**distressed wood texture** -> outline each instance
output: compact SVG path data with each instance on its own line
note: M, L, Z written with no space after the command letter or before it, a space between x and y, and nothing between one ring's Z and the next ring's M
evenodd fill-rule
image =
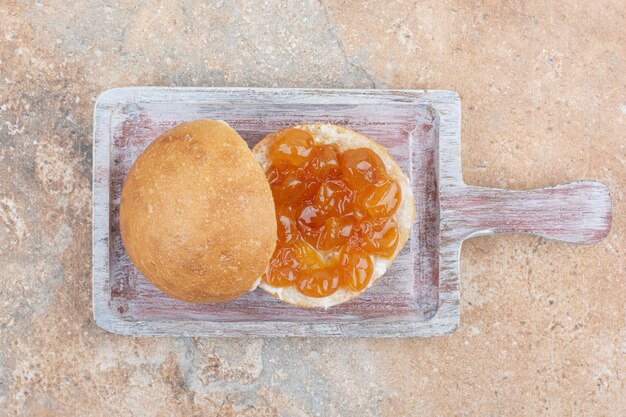
M605 237L610 227L611 213L608 190L601 183L586 181L540 190L524 191L498 190L467 186L462 181L460 151L460 101L456 93L445 91L261 89L251 88L161 88L145 87L108 90L97 99L94 117L93 235L93 306L95 321L105 330L128 335L230 336L325 336L389 337L430 336L451 333L458 325L460 316L459 293L459 255L463 240L478 235L501 232L524 232L575 243L591 243ZM125 253L119 234L119 199L124 178L134 160L151 141L164 131L181 122L199 118L223 119L233 126L251 146L268 133L290 125L305 122L329 122L343 125L366 134L385 146L409 176L415 198L417 217L409 242L388 272L376 285L355 300L326 310L304 309L290 306L258 290L231 302L220 304L189 304L172 299L159 291L137 272Z
M455 231L458 239L464 239L475 236L496 233L529 233L552 239L570 243L587 244L596 242L606 237L609 231L611 222L611 204L608 188L598 181L579 181L571 183L537 190L519 191L486 188L467 186L449 189L441 198L442 208L445 212L445 227Z

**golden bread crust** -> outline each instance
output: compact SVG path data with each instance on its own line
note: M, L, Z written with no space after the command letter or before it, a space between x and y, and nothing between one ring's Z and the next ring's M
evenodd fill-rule
M252 155L246 143L232 128L222 121L198 120L176 126L153 141L134 163L123 185L120 208L120 229L126 250L139 271L165 293L176 298L192 302L220 302L236 298L253 289L259 277L265 270L274 250L277 238L274 202L269 185L262 169Z

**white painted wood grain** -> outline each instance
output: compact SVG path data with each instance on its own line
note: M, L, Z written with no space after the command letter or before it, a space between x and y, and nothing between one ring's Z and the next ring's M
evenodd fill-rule
M93 306L96 323L108 331L131 335L225 336L338 336L383 337L429 336L451 333L458 325L460 315L459 296L459 258L462 241L472 236L500 232L527 232L577 243L589 243L605 237L610 227L610 201L606 187L596 182L582 182L543 190L525 191L494 190L466 186L462 181L460 151L460 99L455 93L446 91L266 89L244 88L164 88L146 87L108 90L98 98L94 115L93 234ZM345 125L368 135L385 145L411 178L418 217L409 243L390 270L377 285L352 302L326 310L309 310L290 306L260 292L254 292L227 304L196 305L184 303L167 297L140 276L127 258L120 240L117 219L121 182L130 165L151 139L179 122L201 117L225 118L251 145L269 131L303 122L328 121Z

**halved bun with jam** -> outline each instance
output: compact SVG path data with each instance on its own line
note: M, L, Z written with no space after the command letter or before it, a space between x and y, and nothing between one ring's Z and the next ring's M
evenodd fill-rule
M255 288L271 257L277 240L274 204L270 188L265 176L246 143L235 130L223 121L197 120L176 126L153 141L135 161L124 182L120 206L120 229L126 251L138 270L157 287L172 297L191 302L219 302L234 299Z
M304 307L330 307L352 299L374 284L386 271L407 241L415 216L413 197L408 179L384 147L358 132L333 124L301 124L268 135L253 148L253 153L265 172L271 187L276 208L278 239L276 249L259 285L262 289L288 303Z

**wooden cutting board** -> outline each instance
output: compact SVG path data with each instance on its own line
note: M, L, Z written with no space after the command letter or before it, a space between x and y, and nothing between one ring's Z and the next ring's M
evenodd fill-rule
M611 222L611 203L607 187L597 181L581 181L538 190L517 191L467 186L462 179L460 149L460 98L450 91L275 89L243 88L168 88L144 87L113 89L101 94L96 103L94 117L93 195L93 312L97 324L110 332L140 336L163 335L190 336L344 336L377 337L431 336L451 333L459 325L459 259L462 242L470 237L495 233L523 232L571 243L594 243L607 236ZM266 134L297 123L326 122L343 125L363 133L385 146L411 179L417 216L409 242L386 274L371 288L355 300L324 310L298 308L282 302L258 290L231 302L219 304L191 304L172 299L155 288L133 266L124 250L119 233L119 200L123 181L134 160L152 140L176 124L201 118L221 119L233 126L251 147Z

